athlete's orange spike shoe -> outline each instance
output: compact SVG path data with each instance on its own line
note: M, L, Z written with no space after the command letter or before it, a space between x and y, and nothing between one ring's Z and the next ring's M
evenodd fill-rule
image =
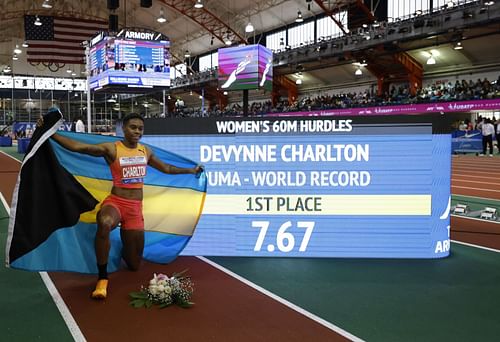
M107 295L107 291L108 279L99 279L96 285L96 287L91 296L92 298L102 300L100 299L105 299Z

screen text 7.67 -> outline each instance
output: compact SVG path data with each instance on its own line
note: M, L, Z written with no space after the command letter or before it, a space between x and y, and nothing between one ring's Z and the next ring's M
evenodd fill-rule
M292 221L286 221L279 227L276 237L272 237L273 241L275 238L276 245L279 251L284 253L292 251L295 245L295 236L286 230L292 227ZM297 221L296 227L305 229L305 232L300 243L299 252L305 252L306 250L316 222L310 221ZM252 227L260 229L254 248L254 251L261 251L262 246L266 236L270 223L269 221L252 221ZM273 252L275 248L274 244L270 242L267 246L267 252Z

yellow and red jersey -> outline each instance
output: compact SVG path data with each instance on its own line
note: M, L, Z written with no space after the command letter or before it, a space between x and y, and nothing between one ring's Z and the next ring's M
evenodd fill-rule
M138 144L136 148L128 148L120 141L115 142L116 150L116 157L114 161L110 166L114 186L122 188L142 188L146 175L148 159L147 151L144 145Z

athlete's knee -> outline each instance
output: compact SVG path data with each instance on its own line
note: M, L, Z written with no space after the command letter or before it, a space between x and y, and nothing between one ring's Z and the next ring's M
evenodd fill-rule
M102 238L106 238L108 237L110 232L114 227L115 223L111 217L110 216L102 215L98 215L97 219L98 227L97 232L97 236Z
M97 221L99 228L110 231L114 226L116 224L112 216L104 214L101 213L103 212L99 212L97 215Z

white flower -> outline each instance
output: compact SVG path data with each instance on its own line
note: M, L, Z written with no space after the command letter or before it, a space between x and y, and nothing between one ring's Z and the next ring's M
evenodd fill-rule
M169 277L166 275L161 273L157 274L155 273L152 279L149 280L149 284L146 286L141 286L141 291L147 295L147 301L151 304L164 305L177 304L182 305L189 301L193 291L193 285L189 277ZM131 292L131 297L135 298L132 294Z
M159 293L159 289L157 285L150 285L148 289L148 292L153 295L157 295Z
M158 280L158 277L156 273L154 273L154 275L153 279L151 279L149 283L152 285L153 285L157 284Z
M165 286L164 288L164 292L167 294L171 294L172 290L170 286Z

